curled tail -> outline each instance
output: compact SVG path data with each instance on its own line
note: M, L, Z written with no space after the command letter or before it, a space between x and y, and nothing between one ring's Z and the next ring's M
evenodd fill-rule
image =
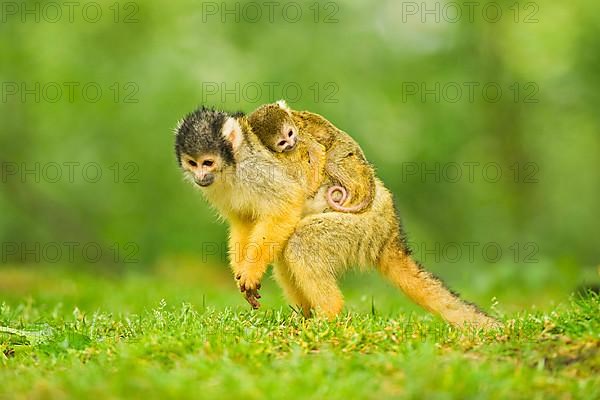
M352 206L344 206L342 205L347 199L348 201L350 196L347 190L342 186L338 185L334 185L329 188L326 195L326 199L329 206L335 211L351 213L360 213L365 211L371 204L373 200L373 195L371 194L366 198L359 204ZM340 199L336 200L332 197L336 192L341 194Z
M414 302L429 311L440 316L448 322L457 327L490 328L495 328L500 326L499 322L482 311L475 305L464 301L444 285L442 281L421 267L407 252L396 237L388 241L382 253L379 263L380 272L390 280L394 285L400 289Z

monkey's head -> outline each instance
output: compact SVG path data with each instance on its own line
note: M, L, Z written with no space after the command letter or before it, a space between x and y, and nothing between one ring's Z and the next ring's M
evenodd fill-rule
M274 104L267 104L260 107L251 114L248 119L253 131L261 141L263 145L272 151L280 153L290 151L294 149L298 142L298 129L292 118L290 110L285 101L280 101Z
M175 151L177 160L185 175L200 187L206 187L211 185L222 177L225 172L234 170L236 163L234 155L236 150L242 143L243 135L240 125L237 120L242 114L231 115L226 112L202 107L186 116L178 125L175 133Z

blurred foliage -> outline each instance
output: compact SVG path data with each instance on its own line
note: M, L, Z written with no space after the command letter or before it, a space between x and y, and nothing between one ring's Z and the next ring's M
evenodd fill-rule
M600 22L600 6L594 1L520 3L522 21L528 4L538 5L537 23L516 22L509 10L514 1L499 1L505 14L498 23L486 22L478 8L473 23L464 17L457 23L405 16L404 2L389 0L373 3L354 0L336 3L335 23L321 22L333 10L321 1L319 23L314 23L314 1L298 2L305 15L296 23L284 21L279 7L272 24L264 14L259 22L227 16L227 22L206 13L207 2L185 0L177 3L143 2L130 9L120 2L119 24L113 21L112 0L101 0L103 16L98 23L88 23L76 12L72 24L65 15L58 23L21 21L19 16L5 16L0 26L0 81L29 85L67 82L98 83L104 92L98 102L85 101L77 88L72 102L65 93L56 103L9 95L0 104L0 161L26 165L73 162L99 164L104 175L98 183L87 183L77 168L73 184L64 177L57 183L5 175L0 187L0 243L90 241L104 244L136 242L139 246L140 266L154 265L161 259L185 255L200 258L204 243L225 243L226 229L194 189L183 182L173 155L173 130L178 119L202 103L224 109L250 111L263 103L280 99L284 84L298 84L303 94L289 101L292 107L320 113L356 138L388 187L395 193L397 204L412 241L434 247L434 243L497 242L505 249L513 243L535 243L538 247L536 269L544 276L577 274L582 270L593 272L600 261L598 211L600 200ZM529 267L520 257L513 268L510 257L499 263L438 263L428 260L426 265L446 276L452 271L470 281L475 271L489 270L509 281ZM457 102L405 92L412 83L430 88L456 83L465 90ZM462 166L462 177L458 182L406 173L408 166L430 169L452 163ZM478 88L473 102L467 98L464 82L497 83L504 92L499 102L486 101ZM503 174L497 183L483 178L481 165L496 162ZM206 91L214 83L232 91L239 83L241 96ZM479 163L472 182L467 179L465 163ZM134 182L124 182L129 163L135 163ZM138 23L121 22L133 10ZM523 100L536 87L535 104ZM536 182L526 182L523 175L533 171ZM262 89L259 98L249 94L256 85ZM278 83L271 97L265 83ZM521 85L518 99L514 102L514 83ZM113 179L115 162L120 173L117 184ZM117 82L120 93L115 103L113 86ZM513 177L515 164L520 172L517 183ZM123 101L131 93L136 104ZM227 0L226 7L233 9L236 3Z

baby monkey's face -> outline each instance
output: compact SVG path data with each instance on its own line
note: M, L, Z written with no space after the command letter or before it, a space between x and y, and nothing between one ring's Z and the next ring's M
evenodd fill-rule
M253 130L265 147L274 152L281 153L288 152L294 149L298 143L299 138L298 133L298 129L291 116L288 109L284 108L277 103L264 105L259 108L249 116L249 122Z
M290 151L294 149L298 142L298 129L292 121L285 119L278 128L271 132L267 140L267 147L272 151L281 153Z

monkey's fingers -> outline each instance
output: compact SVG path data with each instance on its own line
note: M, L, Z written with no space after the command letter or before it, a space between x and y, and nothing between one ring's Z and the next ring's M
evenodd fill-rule
M252 276L248 276L243 273L241 273L236 275L236 279L241 292L245 292L249 290L259 290L261 287L260 278L256 279L252 279Z
M258 292L252 290L248 290L245 294L245 297L247 301L251 306L253 309L257 309L261 306L257 299L261 297L258 293Z
M240 284L239 288L242 293L247 292L253 292L258 293L257 291L262 288L260 283L258 283L255 289L250 288L243 284ZM260 299L260 296L259 297Z
M261 297L260 292L259 294L258 290L260 287L256 289L247 289L245 293L245 296L250 297L252 297L256 299L260 299Z

